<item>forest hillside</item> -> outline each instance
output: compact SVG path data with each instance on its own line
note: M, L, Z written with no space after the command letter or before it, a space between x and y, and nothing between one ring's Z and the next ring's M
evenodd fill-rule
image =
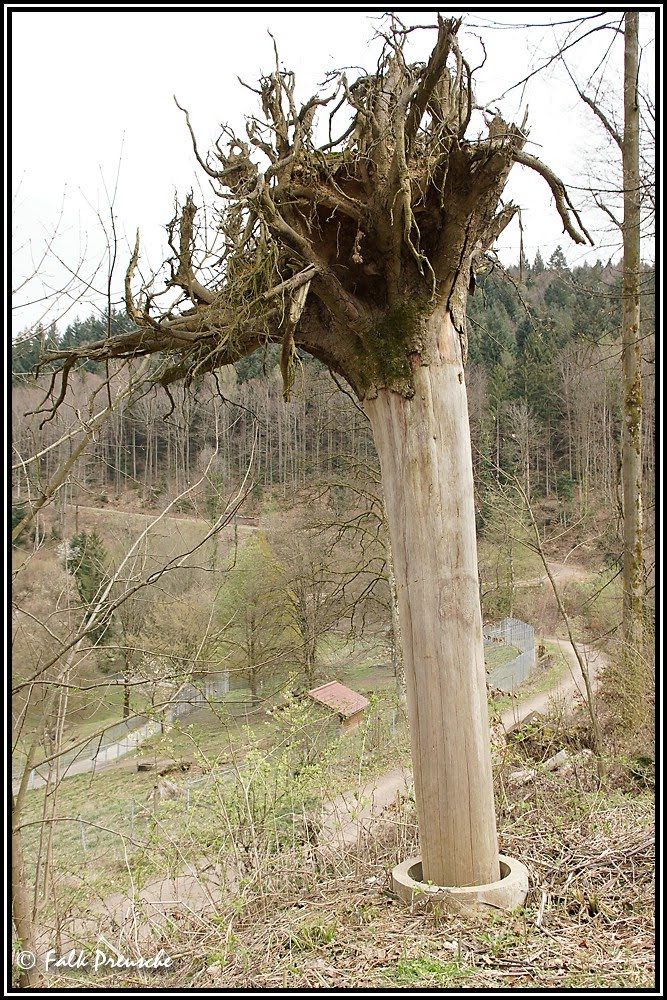
M542 880L523 913L491 926L443 923L438 914L418 918L418 934L407 949L384 887L387 863L405 854L415 834L401 689L400 638L396 631L378 460L364 413L321 364L304 355L291 403L284 402L276 349L270 347L184 388L152 389L116 407L14 551L14 675L20 686L14 707L14 780L36 761L29 739L44 717L47 696L25 699L20 681L67 646L77 649L66 701L51 709L38 759L58 744L66 775L47 808L80 819L55 829L46 874L57 908L44 896L41 921L73 944L125 925L123 905L139 917L143 942L160 942L182 956L173 984L275 986L276 978L257 951L274 956L280 984L461 987L499 981L568 986L643 985L650 980L650 793L653 755L650 669L638 680L624 671L621 622L619 274L612 264L569 268L559 251L504 274L495 270L480 279L468 307L468 382L482 607L486 623L514 617L530 623L538 636L538 672L518 693L489 692L493 718L522 717L520 705L544 705L576 666L561 650L565 613L578 643L594 643L604 660L596 680L609 777L601 801L586 710L554 702L517 731L521 740L494 744L502 845L517 852L541 830L532 861ZM13 369L14 523L72 450L68 433L92 398L103 406L102 376L85 365L70 378L64 406L44 421L48 368L34 372L35 354L18 349ZM643 270L643 424L647 629L653 621L654 409L653 272ZM362 731L339 746L298 693L328 680L343 681L372 699ZM336 859L313 853L321 808L345 815L355 838ZM164 728L165 709L190 684L209 683L209 703ZM139 726L155 726L136 751L90 772L90 759ZM107 320L92 318L42 336L69 345L100 337ZM29 878L44 886L44 846L34 826L25 837ZM158 893L182 900L172 918L145 925L142 914ZM106 580L121 602L90 627L91 610ZM580 873L568 888L557 875L563 851L577 854ZM568 794L566 777L538 766L563 751L577 790ZM363 838L363 899L347 868ZM612 871L631 856L638 880L622 889ZM41 793L35 786L23 806L28 822L37 823ZM515 657L518 649L489 649L487 671ZM590 861L599 840L616 845L605 864ZM383 781L395 798L377 824ZM127 977L111 970L109 983L126 986ZM340 797L357 783L356 806ZM130 854L135 890L124 883ZM23 467L20 460L41 451L44 457ZM221 901L231 891L236 917Z

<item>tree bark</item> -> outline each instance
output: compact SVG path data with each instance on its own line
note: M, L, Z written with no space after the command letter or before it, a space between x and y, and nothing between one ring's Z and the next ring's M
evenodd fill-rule
M36 955L37 949L34 925L31 916L31 908L28 891L28 886L24 864L22 839L17 819L13 825L12 834L11 862L12 882L12 910L14 925L23 951L31 952ZM34 988L38 982L38 971L36 967L23 970L19 978L19 984L21 988Z
M478 578L471 448L461 344L447 308L436 311L425 324L431 364L422 366L420 354L412 355L415 392L411 399L385 388L365 404L372 426L381 463L400 612L417 809L420 819L421 850L424 879L443 886L472 885L496 881L499 877Z
M639 175L639 107L637 89L638 59L638 11L627 11L625 17L624 130L622 149L624 201L623 240L623 362L624 414L622 444L623 529L624 535L623 584L623 628L627 657L632 658L641 653L643 638L642 617L643 599L642 503L641 419L642 413L640 314L640 198Z
M396 692L399 702L404 705L407 699L405 673L403 657L399 607L398 602L398 596L391 544L387 537L386 547L388 570L388 576L392 629L392 661L396 687Z
M128 718L130 714L130 672L128 669L124 677L123 704L123 719Z

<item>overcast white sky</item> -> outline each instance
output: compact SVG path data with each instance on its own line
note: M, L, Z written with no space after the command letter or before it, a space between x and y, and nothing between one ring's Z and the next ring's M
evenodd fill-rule
M164 227L173 214L174 196L208 184L196 167L182 113L175 107L172 94L189 110L202 151L218 136L220 122L229 122L242 131L244 113L256 111L255 96L238 84L237 75L251 84L273 68L272 31L285 67L295 70L300 97L308 98L329 69L345 66L373 67L379 44L371 40L381 9L291 12L281 10L236 12L220 8L184 12L166 7L143 13L130 7L68 13L51 6L28 12L16 5L12 17L12 232L14 243L14 288L35 268L49 235L58 229L54 252L73 269L83 258L85 274L92 275L106 245L96 213L109 223L108 195L116 188L114 215L119 236L117 295L137 227L141 229L144 267L157 268L163 259ZM556 66L509 93L498 105L507 119L518 119L529 105L530 149L573 185L586 183L586 171L609 169L612 154L560 68ZM552 54L568 28L549 28L549 22L594 15L595 9L506 12L472 7L464 15L461 43L473 66L482 61L478 35L484 39L488 60L477 76L477 98L482 104L496 99ZM531 261L539 246L545 259L561 243L571 264L583 259L582 249L572 245L564 233L545 182L524 168L514 167L507 194L523 207L524 247ZM607 52L612 34L598 32L573 52L572 62L584 82ZM63 283L63 272L52 256L40 268L44 283L31 282L14 298L20 303L39 298ZM647 87L655 75L654 14L640 15L643 73ZM622 42L617 41L606 63L607 96L622 96ZM57 306L61 330L76 315L89 315L91 299L71 305L64 295ZM519 232L516 223L507 230L501 245L504 262L518 261ZM34 304L15 311L14 333L41 318L42 305ZM397 12L407 24L433 24L436 9ZM426 58L434 37L423 31L415 34L414 59ZM614 253L609 240L602 238L591 256L606 260ZM105 288L106 263L92 282L95 289ZM591 211L583 219L592 232L601 222ZM573 199L584 207L585 195L572 188ZM524 23L544 25L527 30Z

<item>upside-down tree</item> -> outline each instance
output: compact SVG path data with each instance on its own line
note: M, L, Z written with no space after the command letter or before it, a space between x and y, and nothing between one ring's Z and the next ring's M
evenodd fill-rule
M137 331L58 354L64 381L77 361L159 355L155 379L164 386L220 368L271 342L280 342L285 397L293 390L301 351L310 352L348 383L369 417L380 458L399 602L424 879L443 885L472 885L496 881L499 876L478 585L472 467L464 373L466 299L486 252L513 217L517 207L499 201L510 170L516 162L538 171L549 185L565 229L577 243L586 241L562 183L542 162L524 151L527 130L486 114L483 136L470 134L475 109L471 70L457 43L460 21L437 18L435 45L426 64L406 60L409 31L391 17L377 71L350 82L343 71L330 75L323 91L299 107L294 76L279 65L255 87L262 115L248 118L243 139L225 127L210 156L200 155L188 114L186 119L198 161L220 199L216 246L208 246L190 195L171 222L166 288L138 287L138 240L126 275L126 305Z

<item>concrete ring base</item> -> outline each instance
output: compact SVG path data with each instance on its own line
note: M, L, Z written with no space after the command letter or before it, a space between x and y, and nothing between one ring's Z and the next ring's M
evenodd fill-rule
M521 862L503 855L499 855L501 879L497 882L475 886L451 887L442 887L421 881L422 877L421 857L416 857L406 860L392 870L392 888L400 900L414 909L427 908L437 904L456 912L466 912L478 910L485 906L510 911L525 902L528 890L528 870Z

